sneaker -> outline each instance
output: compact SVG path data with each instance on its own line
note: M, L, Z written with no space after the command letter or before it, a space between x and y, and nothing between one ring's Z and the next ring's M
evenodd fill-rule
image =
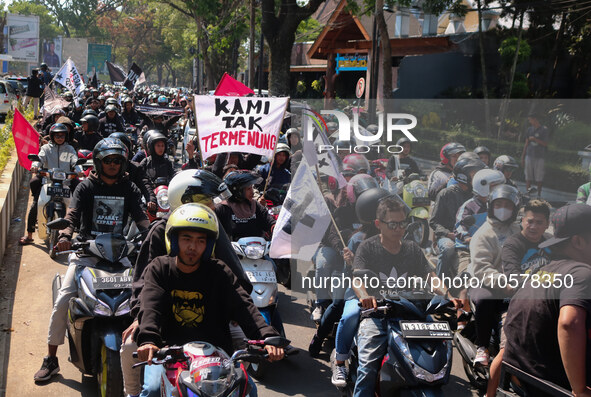
M478 347L475 358L474 359L474 366L480 365L481 366L488 366L489 364L489 360L490 358L488 350L484 347Z
M348 374L348 370L345 365L338 365L335 363L333 363L332 368L332 374L331 381L334 386L341 388L346 387L347 383Z
M324 311L324 309L321 305L317 306L316 307L312 313L311 316L312 321L318 323L321 321Z
M52 376L57 374L60 370L58 360L58 358L54 356L45 356L43 362L43 363L40 369L34 376L34 382L40 382L49 380Z
M310 343L308 350L310 355L311 356L315 358L319 356L320 351L322 347L323 341L315 334L311 342Z

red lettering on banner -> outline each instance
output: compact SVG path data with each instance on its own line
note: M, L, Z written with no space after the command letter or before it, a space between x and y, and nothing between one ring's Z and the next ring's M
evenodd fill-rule
M266 135L263 135L264 141L264 148L268 150L270 145L270 136L268 134L264 134Z
M277 137L273 135L270 139L271 147L270 149L272 150L276 150L275 149L277 142Z
M202 150L207 151L209 150L208 144L211 137L212 136L204 136L202 138L204 149Z
M238 131L232 131L230 132L229 133L230 137L229 138L230 145L238 145L238 137L240 132Z
M213 133L211 135L212 140L210 148L213 149L218 147L218 144L216 142L217 136L220 134L217 132Z
M259 132L257 131L255 131L255 133L257 136L256 143L256 147L260 149L261 148L263 147L263 138Z
M227 144L226 140L228 136L228 132L226 131L221 131L220 134L220 146L226 146Z
M243 130L239 132L239 139L238 143L240 146L244 146L245 145L244 140L245 134L248 132Z
M248 136L247 145L250 146L256 146L256 140L257 136L256 135L256 131L248 131Z

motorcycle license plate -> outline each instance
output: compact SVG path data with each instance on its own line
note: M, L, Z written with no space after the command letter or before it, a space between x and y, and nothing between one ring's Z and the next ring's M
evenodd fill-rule
M48 194L51 196L55 196L59 197L68 198L70 197L70 191L68 188L60 187L50 187L52 186L48 187Z
M415 206L429 206L430 204L430 199L427 197L414 197L412 200L412 205Z
M428 322L406 321L400 321L400 327L404 338L409 339L451 339L453 338L451 330L447 322Z
M275 272L271 271L245 271L246 274L250 282L263 283L276 283L277 281Z
M132 276L112 276L110 277L98 277L93 280L93 285L95 290L121 289L131 288L132 284Z

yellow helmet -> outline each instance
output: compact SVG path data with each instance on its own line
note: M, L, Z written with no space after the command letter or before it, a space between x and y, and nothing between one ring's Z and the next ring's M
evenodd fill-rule
M188 203L178 207L170 216L167 223L165 233L165 240L167 251L172 257L178 255L178 230L189 230L206 233L208 240L206 249L202 257L202 261L209 259L213 251L219 232L218 220L214 212L208 207L204 205L195 203Z

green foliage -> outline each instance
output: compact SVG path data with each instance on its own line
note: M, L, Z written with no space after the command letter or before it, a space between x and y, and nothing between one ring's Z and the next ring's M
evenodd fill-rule
M311 84L311 88L315 91L319 93L323 91L323 83L322 79L317 79L319 80L314 80Z
M574 121L559 128L555 131L551 138L551 142L558 147L575 151L581 150L591 142L591 125L583 123L578 121Z
M63 29L58 26L55 18L50 12L46 5L28 1L26 0L18 0L11 3L8 7L8 12L23 15L35 15L39 16L39 32L40 38L54 38L64 33Z
M529 89L527 77L522 73L515 73L513 84L511 92L511 98L525 98L529 96Z
M306 90L306 83L303 81L301 80L297 82L296 90L298 93L299 94L303 94Z
M436 129L441 127L441 119L437 113L433 112L429 112L429 113L424 115L421 120L422 126L428 128L436 128Z
M300 23L296 32L296 42L305 42L314 41L318 36L321 31L322 31L323 27L316 19L308 18Z
M4 127L0 131L0 175L11 157L14 146L14 142L11 131L12 131L12 127L13 113L9 112L5 119L5 123Z
M511 67L517 48L518 37L512 36L502 41L500 45L498 50L502 61L505 67ZM519 48L519 53L517 61L518 64L528 59L531 55L531 48L527 41L522 38Z

